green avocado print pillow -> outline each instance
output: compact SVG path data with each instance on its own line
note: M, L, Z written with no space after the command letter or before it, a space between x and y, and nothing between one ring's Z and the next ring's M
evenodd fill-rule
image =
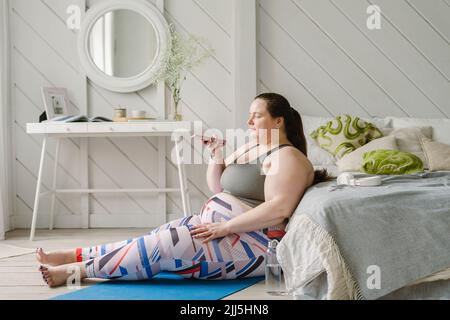
M377 149L363 154L363 160L361 170L369 174L392 175L410 174L423 171L423 163L420 158L413 154L396 150Z
M366 122L358 117L353 117L349 115L341 115L330 121L326 124L313 131L310 135L320 147L326 150L332 154L338 159L375 139L382 137L383 135L380 130L371 123Z

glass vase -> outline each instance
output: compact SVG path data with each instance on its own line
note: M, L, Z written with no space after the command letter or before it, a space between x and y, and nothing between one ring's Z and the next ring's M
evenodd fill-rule
M170 115L170 119L176 121L182 121L182 116L180 112L179 114L179 103L178 103L173 100L172 99L172 104L173 108L172 109L172 113Z

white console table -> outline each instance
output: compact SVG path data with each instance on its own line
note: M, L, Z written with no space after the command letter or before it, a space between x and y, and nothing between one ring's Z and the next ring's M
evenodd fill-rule
M112 122L87 122L65 123L44 122L42 123L27 123L27 134L44 134L41 152L39 170L36 189L30 237L31 242L34 238L40 197L50 194L52 196L49 229L53 230L54 211L55 197L56 193L73 193L88 194L98 192L104 193L113 192L129 193L134 192L155 192L159 193L172 192L181 192L183 211L185 217L191 214L190 198L186 178L185 170L181 155L181 144L183 137L191 131L191 122L182 121L178 122L168 121L153 121L149 122L136 122L132 123ZM81 172L86 174L84 183L87 187L78 189L56 189L56 178L58 166L59 147L61 138L119 137L141 137L143 136L155 136L159 137L159 150L160 176L160 186L163 185L163 188L144 189L90 189L88 183L87 174L88 176L88 163L87 144L85 144L84 158L82 154ZM180 188L165 188L165 159L166 155L165 138L175 136L176 158L177 163ZM41 193L41 187L46 148L48 138L57 138L56 145L55 162L53 174L53 184L50 192ZM89 228L89 210L87 205L82 206L82 214L84 214L84 227ZM164 202L161 207L165 209L165 196L159 199Z

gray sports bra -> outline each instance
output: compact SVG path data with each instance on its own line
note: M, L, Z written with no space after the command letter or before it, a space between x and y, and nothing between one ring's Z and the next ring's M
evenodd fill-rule
M267 153L260 156L256 159L256 163L252 163L238 164L237 159L255 147L260 146L257 144L246 151L235 159L234 162L226 167L223 172L220 180L220 184L224 192L228 193L238 198L245 203L252 207L255 207L265 201L264 192L265 175L262 169L262 165L266 157L270 155L273 152L287 146L293 146L290 144L282 144L268 151Z

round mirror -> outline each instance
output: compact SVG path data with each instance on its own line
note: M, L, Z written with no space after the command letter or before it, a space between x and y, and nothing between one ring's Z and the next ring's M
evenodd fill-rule
M90 57L99 70L110 76L122 78L129 78L143 73L152 63L155 58L157 51L157 38L156 31L151 23L143 16L135 11L124 9L117 9L119 10L110 11L99 17L90 31L89 36L89 51Z
M89 9L80 30L78 46L82 65L91 81L109 90L119 92L130 92L142 89L154 82L154 76L165 61L164 57L170 48L170 30L164 18L158 10L146 0L107 0Z

